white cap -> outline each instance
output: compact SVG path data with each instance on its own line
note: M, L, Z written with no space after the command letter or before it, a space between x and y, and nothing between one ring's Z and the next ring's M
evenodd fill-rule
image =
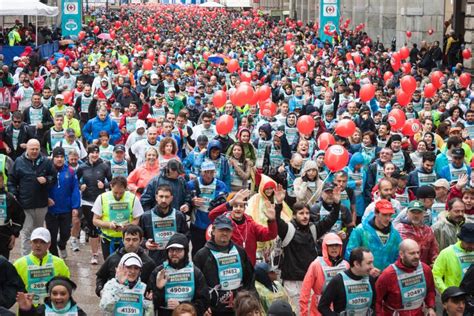
M20 60L20 57L16 56L13 58L14 63L15 62L17 61Z
M136 125L135 123L135 128L137 129L141 128L145 128L146 130L147 126L147 125L144 120L137 120Z
M63 73L67 73L65 72L70 73L70 68L69 67L65 67L63 70Z
M449 187L449 182L445 179L439 179L433 183L433 187L443 187L448 190L449 190L450 186Z
M31 235L30 240L33 241L38 239L42 240L46 243L49 243L51 240L51 235L48 229L47 229L43 227L39 227L34 230L33 231Z
M159 79L158 75L156 74L152 74L151 77L152 81L154 79Z
M64 96L61 94L57 94L55 97L55 99L63 99L64 101Z
M174 91L175 93L176 91L177 90L173 87L170 87L168 90L168 92Z
M141 268L142 266L142 261L140 257L135 253L131 252L132 253L128 253L123 256L122 257L119 263L119 266L127 266L125 267L133 266L137 266Z
M174 243L172 244L167 246L166 249L174 248L183 249L184 249L184 245L178 243Z

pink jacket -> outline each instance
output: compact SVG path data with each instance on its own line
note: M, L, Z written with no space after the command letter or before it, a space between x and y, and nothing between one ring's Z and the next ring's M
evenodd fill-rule
M301 316L321 316L317 308L320 296L322 295L323 288L326 282L322 266L320 260L323 259L327 265L332 266L331 262L328 258L327 243L335 242L337 241L341 243L341 249L339 254L342 258L342 242L339 236L334 233L327 233L323 239L322 248L323 256L315 259L309 267L304 279L300 293L299 306ZM313 292L313 296L312 294L310 309L308 309L309 301L311 294L311 289ZM349 264L344 259L342 262L348 270Z

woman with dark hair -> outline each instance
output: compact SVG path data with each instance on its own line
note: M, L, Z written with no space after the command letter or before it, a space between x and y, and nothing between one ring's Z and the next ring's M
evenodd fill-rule
M275 300L282 300L288 302L290 301L287 292L281 283L277 280L278 276L274 268L273 268L268 264L264 262L260 262L255 265L255 285L258 294L263 311L267 314L270 306Z
M463 113L462 109L458 106L457 105L452 107L449 110L449 117L445 119L445 122L449 122L451 125L451 127L457 126L455 125L460 122L460 123L465 124L465 122L463 118Z
M180 161L180 159L177 154L178 150L178 147L176 142L173 138L169 137L164 137L166 138L161 139L159 146L159 168L161 169L165 168L170 160L173 159Z
M238 132L237 135L238 141L243 148L244 157L251 160L254 165L256 161L256 152L255 148L251 142L250 143L251 137L251 133L250 129L245 127L241 127ZM235 143L231 145L230 144L229 148L226 153L227 156L231 156Z
M249 291L240 291L234 301L235 316L261 316L265 315L263 311L262 307L257 296L253 293Z
M350 152L353 153L359 152L363 155L364 159L364 165L369 165L375 158L380 150L377 146L377 137L375 133L371 131L365 131L362 135L360 144L353 144L350 148Z
M232 152L228 156L228 160L230 168L231 178L231 191L235 192L248 188L248 181L250 181L253 164L250 159L246 158L244 154L244 145L239 142L233 144L232 148Z
M410 157L412 160L412 161L416 168L421 168L422 163L422 159L423 153L427 151L428 150L428 146L426 141L422 140L418 142L416 151L410 153Z

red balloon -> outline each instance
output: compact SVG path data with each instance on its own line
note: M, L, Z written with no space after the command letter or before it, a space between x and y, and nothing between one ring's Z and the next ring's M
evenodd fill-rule
M219 90L214 95L212 101L214 105L216 108L220 108L224 106L227 100L227 96L225 91Z
M354 61L356 65L359 65L360 64L362 60L361 56L357 53L356 52L353 56L353 61Z
M121 74L119 75L126 76L128 75L128 69L126 67L122 67L119 72Z
M260 114L265 117L271 117L275 115L277 110L277 107L275 103L274 104L271 100L267 100L259 103L260 110Z
M64 97L64 104L72 104L72 100L73 96L72 92L68 90L66 90L62 92L62 94Z
M152 61L156 60L155 59L155 55L152 49L150 49L147 53L146 58Z
M362 86L360 90L360 99L362 102L366 102L371 100L374 97L375 93L375 86L372 84L366 84Z
M416 82L415 78L410 75L406 75L408 76L404 76L400 81L402 90L411 96L416 89Z
M258 99L259 101L263 101L269 99L271 95L271 90L270 86L266 85L262 85L258 90L256 94L258 95Z
M434 72L431 75L431 82L435 87L435 88L439 89L443 84L442 80L444 79L444 74L440 71L439 70Z
M158 63L161 65L165 65L167 63L167 59L165 55L161 54L158 59Z
M227 68L230 73L233 73L237 71L240 67L238 61L235 59L231 59L227 65Z
M468 73L462 73L459 78L459 81L462 87L464 88L468 88L471 83L471 75Z
M401 57L399 53L398 52L394 52L391 57L393 58L391 59L393 59L399 63L400 63L402 58Z
M393 73L389 71L386 71L384 74L384 81L386 82L391 79L393 78Z
M355 131L356 127L356 125L353 120L348 119L344 119L340 121L336 125L335 129L335 133L340 136L343 137L348 137L352 136Z
M427 98L432 98L435 94L437 90L435 86L431 83L428 83L424 88L424 97Z
M465 49L462 51L462 55L464 59L470 59L472 56L471 50L469 49Z
M312 134L315 127L315 122L313 117L309 115L303 115L298 118L297 124L297 128L299 132L304 134L305 135L310 135Z
M115 39L116 35L115 31L113 30L112 29L109 33L111 39Z
M254 96L254 92L253 88L249 85L240 85L237 89L235 93L235 99L236 103L235 105L239 106L243 106L252 101L252 100Z
M408 47L404 46L400 49L399 53L402 60L403 59L407 59L409 56L410 51Z
M284 47L284 48L286 52L290 57L293 56L296 47L295 44L291 41L286 41Z
M115 28L118 29L122 26L122 25L121 21L116 21L114 25Z
M320 150L327 150L328 147L335 144L335 139L333 135L327 132L325 132L319 135L317 142L318 142L318 146Z
M243 83L244 82L250 83L252 78L252 76L250 72L242 72L240 75L240 79Z
M348 164L349 160L349 154L347 150L343 146L339 145L331 145L327 150L324 157L324 162L327 168L332 172L336 172L342 170Z
M95 25L97 26L94 26L93 31L94 34L98 34L100 31L100 30L99 26Z
M181 27L180 26L176 26L175 28L175 32L178 33L181 31Z
M404 125L406 120L406 116L404 112L402 110L398 109L392 109L388 116L388 122L391 126L393 130L397 130L401 129Z
M434 31L433 29L429 29L428 32L429 35L431 35L435 32Z
M411 95L405 92L401 89L400 89L396 92L397 102L402 106L406 106L411 100Z
M265 51L264 50L260 50L256 53L256 57L260 60L261 60L263 59L265 55Z
M217 119L216 126L216 130L219 135L225 135L229 134L232 130L234 126L234 118L230 115L224 114Z
M150 59L145 59L143 62L143 68L144 70L148 70L149 71L153 69L153 61L149 60Z
M371 50L370 49L368 46L364 46L361 50L363 54L364 53L367 57L369 55Z
M411 72L411 67L412 69L411 63L407 62L403 64L401 68L402 68L403 73L408 74L412 73Z
M297 64L296 66L297 70L300 74L303 74L307 72L308 70L308 65L306 61L304 60L300 60Z
M160 41L160 37L159 34L155 34L154 36L154 40L159 41Z
M135 45L135 49L138 51L142 51L143 49L144 48L140 45L137 45L136 47Z
M411 38L412 34L411 31L406 31L406 36L409 38Z
M421 131L422 130L422 126L419 120L417 119L407 119L402 129L401 130L402 133L407 136L412 136Z
M346 60L348 61L352 60L352 55L349 51L347 54L346 52Z
M83 40L85 38L86 34L86 32L84 31L80 31L78 35L78 39L81 40Z
M208 59L211 54L207 51L206 50L203 54L203 56L204 60L208 60Z
M59 58L57 61L57 64L62 71L65 67L67 63L65 59L66 58L61 58L63 57Z

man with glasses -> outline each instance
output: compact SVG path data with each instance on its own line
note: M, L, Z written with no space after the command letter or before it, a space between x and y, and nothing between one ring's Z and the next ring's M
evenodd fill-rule
M201 121L202 123L193 127L193 132L192 137L195 141L199 135L205 135L209 140L214 138L217 134L215 125L213 123L212 125L213 115L211 112L204 112L201 116Z
M4 132L3 140L7 145L7 155L13 160L22 155L26 148L26 144L30 139L34 137L34 132L33 128L30 128L27 123L23 122L23 114L19 111L15 111L12 115L12 124L9 125Z

